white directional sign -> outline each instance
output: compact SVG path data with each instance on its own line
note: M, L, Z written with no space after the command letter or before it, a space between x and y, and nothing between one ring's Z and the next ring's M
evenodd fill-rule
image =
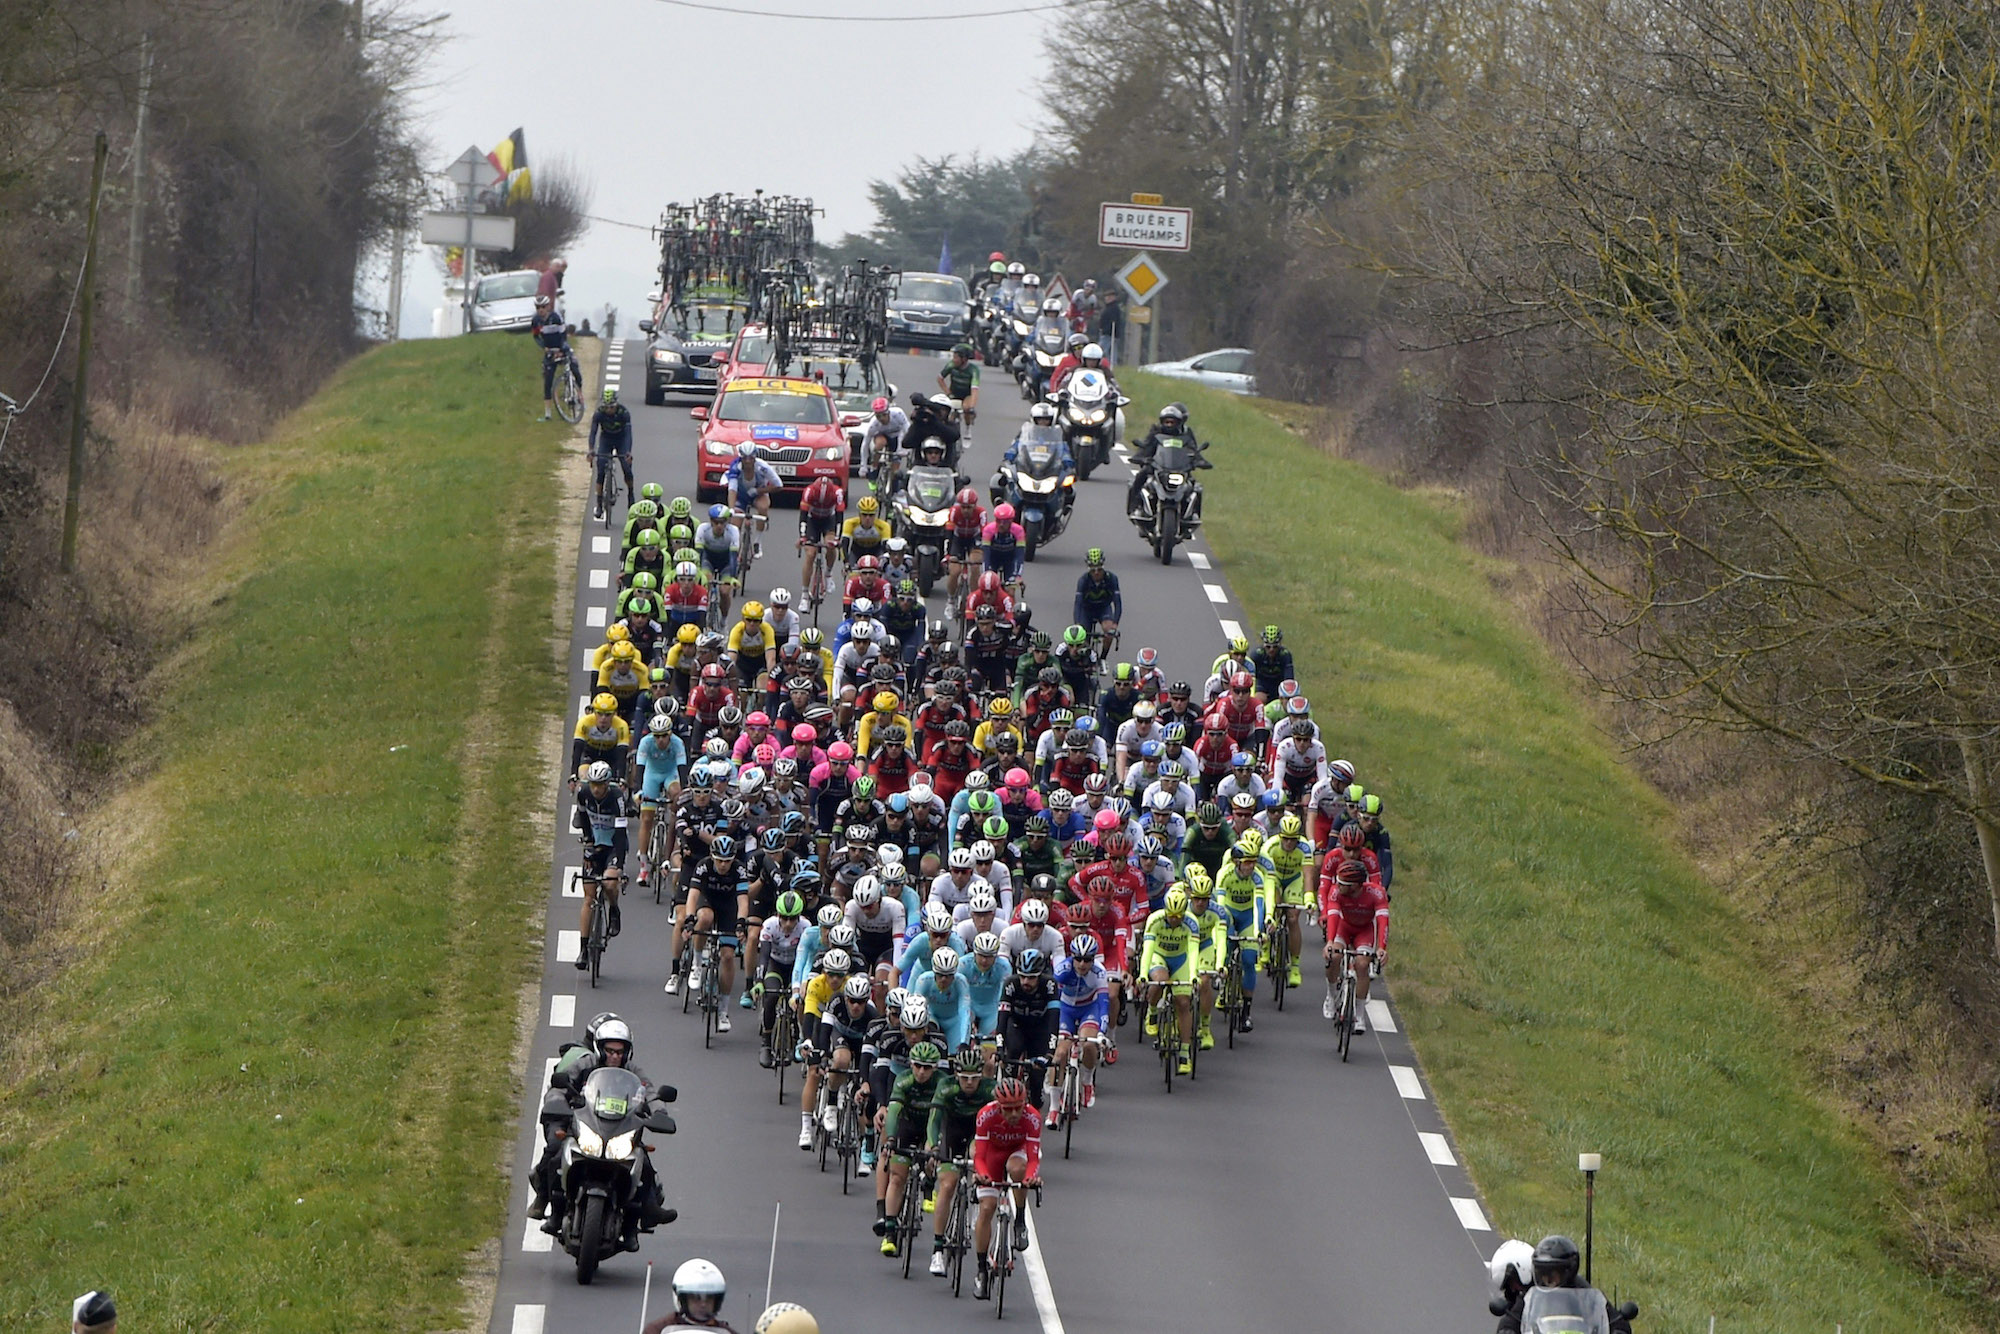
M1191 244L1192 209L1110 202L1100 204L1100 225L1098 244L1105 247L1188 251Z
M510 250L514 248L516 219L511 216L430 211L421 216L421 241L428 245L462 246L466 243L469 222L473 248L483 250Z

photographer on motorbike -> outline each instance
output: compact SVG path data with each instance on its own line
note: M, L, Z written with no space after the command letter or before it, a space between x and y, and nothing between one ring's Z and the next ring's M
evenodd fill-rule
M541 1117L545 1140L543 1153L530 1175L535 1194L527 1216L544 1220L540 1231L558 1236L569 1207L563 1195L559 1167L562 1145L573 1119L567 1112L582 1104L584 1086L592 1072L600 1068L624 1068L641 1081L647 1102L672 1091L660 1088L633 1063L633 1045L629 1025L617 1014L608 1012L595 1016L585 1029L586 1044L565 1044L559 1055ZM640 1216L632 1221L635 1230L651 1232L658 1224L674 1222L678 1211L662 1207L663 1195L649 1154L640 1154ZM628 1250L638 1249L635 1234L624 1238Z
M1532 1287L1522 1289L1509 1299L1507 1290L1518 1283L1519 1252L1510 1248L1526 1249L1525 1243L1511 1242L1495 1255L1493 1263L1497 1268L1504 1254L1508 1259L1513 1281L1510 1285L1508 1274L1501 1274L1501 1293L1494 1306L1507 1302L1504 1311L1494 1310L1500 1317L1495 1334L1532 1334L1524 1329L1528 1306L1536 1289L1570 1289L1581 1293L1589 1330L1596 1334L1631 1334L1630 1319L1637 1309L1629 1304L1613 1309L1600 1292L1579 1278L1580 1254L1575 1242L1563 1235L1548 1235L1535 1247L1528 1262L1532 1270Z
M871 416L863 422L859 453L861 475L865 478L875 477L877 466L887 468L889 456L906 436L910 421L909 416L884 397L876 397L871 404Z
M1189 422L1187 408L1177 401L1162 408L1156 423L1144 438L1132 447L1137 469L1128 490L1127 505L1128 517L1135 519L1142 517L1138 502L1153 472L1153 460L1165 437L1186 445L1194 453L1198 466L1210 466L1201 454L1202 446L1196 438Z
M1050 297L1042 302L1041 312L1034 329L1034 341L1038 349L1046 338L1053 334L1059 345L1065 345L1069 334L1060 298ZM1030 377L1029 388L1031 397L1040 397L1048 388L1052 374L1045 373L1038 360L1031 358L1025 363Z
M955 467L962 434L957 424L951 420L952 410L948 401L913 391L910 397L911 410L908 416L908 424L903 433L901 447L904 451L914 454L920 444L927 439L936 438L944 442L949 462Z

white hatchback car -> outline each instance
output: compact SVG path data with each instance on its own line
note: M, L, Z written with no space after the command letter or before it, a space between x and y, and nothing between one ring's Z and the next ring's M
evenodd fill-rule
M521 270L483 276L474 291L471 315L472 332L505 331L526 331L531 325L535 311L534 302L542 275L536 270Z
M1256 394L1257 388L1254 372L1254 350L1245 348L1223 348L1182 360L1141 365L1140 370L1170 378L1190 380L1206 386L1240 394Z

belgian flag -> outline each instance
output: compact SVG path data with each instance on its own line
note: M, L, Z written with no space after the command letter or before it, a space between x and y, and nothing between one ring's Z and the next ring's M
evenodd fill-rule
M517 127L508 137L500 142L489 154L489 160L504 178L504 198L510 204L532 199L532 178L529 170L523 129Z

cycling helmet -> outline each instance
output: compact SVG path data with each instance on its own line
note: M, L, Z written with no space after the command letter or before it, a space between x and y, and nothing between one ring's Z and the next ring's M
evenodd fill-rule
M835 763L845 763L854 760L854 751L846 742L836 740L827 750L829 760Z
M901 1021L904 1028L921 1030L927 1027L930 1021L929 1003L921 995L908 994L903 1002L901 1014Z
M1064 788L1058 787L1051 790L1046 799L1048 810L1056 814L1066 814L1074 809L1075 795Z
M1152 810L1163 813L1171 811L1176 803L1173 795L1163 790L1155 790L1148 799L1148 804Z
M608 783L612 778L611 767L607 762L598 761L591 764L587 771L586 778L589 783L596 784Z
M877 498L871 495L862 497L857 504L857 510L862 515L871 516L878 513L880 506Z
M882 902L882 889L874 876L863 876L856 882L851 895L851 901L858 907L864 909L874 907Z
M885 1012L891 1015L900 1015L905 1003L909 996L909 992L901 986L890 987L884 998L884 1006Z
M932 933L949 933L953 927L953 918L951 910L941 903L932 903L925 908L923 915L923 926L926 931Z
M1118 826L1100 837L1100 843L1107 857L1114 860L1129 855L1131 848L1131 839L1122 829L1122 817Z
M968 911L974 914L998 912L998 898L991 892L983 889L973 893L968 899Z
M1288 812L1281 816L1278 825L1278 836L1285 838L1297 838L1303 835L1303 825L1297 813Z
M655 711L649 719L648 724L648 731L656 736L664 735L670 732L673 724L671 716L663 712Z
M853 965L852 959L845 948L835 947L827 950L821 960L821 969L824 974L844 977L852 971Z
M967 790L973 794L973 799L990 787L991 777L984 769L975 769L967 775L964 786ZM995 708L1006 701L996 699L993 703Z
M872 800L877 787L876 780L871 776L865 775L856 779L853 786L852 792L854 801L864 803Z
M777 897L775 907L776 915L783 919L790 920L804 916L804 899L793 890L786 890Z
M843 998L850 1001L860 1000L865 1002L872 997L872 981L866 974L856 974L849 977L842 987Z
M1180 743L1186 741L1187 729L1184 723L1175 722L1166 725L1162 730L1160 739L1166 743Z
M1231 797L1230 803L1232 812L1244 812L1255 811L1259 804L1256 796L1249 792L1239 791Z
M1361 817L1379 817L1383 807L1382 799L1378 795L1371 793L1365 796L1359 804Z
M991 931L977 933L972 942L973 953L989 959L998 954L1000 947L1000 938Z
M1048 904L1040 899L1030 899L1021 905L1019 914L1021 922L1026 926L1038 928L1047 924L1049 915Z
M1108 791L1109 781L1102 773L1088 775L1084 782L1085 794L1101 794Z
M1017 1110L1025 1106L1028 1097L1026 1085L1019 1079L1009 1077L1000 1079L995 1087L994 1100L1004 1107Z
M843 915L841 906L836 903L828 903L821 906L816 915L816 922L824 933L840 923Z
M1181 779L1186 776L1186 767L1176 760L1165 760L1159 764L1159 777L1164 781ZM1158 746L1156 742L1146 744Z
M931 956L931 966L933 974L940 977L950 977L956 973L960 962L958 952L948 947L935 949Z
M994 862L996 851L993 842L983 838L971 845L970 852L975 864ZM994 816L983 822L981 833L991 833L990 826L998 820L1004 832L1005 826L1004 817Z
M1015 974L1025 977L1039 977L1046 973L1049 961L1043 951L1032 947L1022 951L1015 965Z
M1068 948L1070 956L1081 966L1086 967L1098 956L1099 948L1096 937L1088 932L1080 932L1071 941Z
M1030 837L1048 837L1051 832L1051 825L1046 815L1038 812L1028 818L1024 826L1024 833Z
M1184 915L1188 909L1189 896L1185 887L1178 885L1170 888L1164 898L1163 907L1169 917Z
M968 846L954 847L948 856L948 868L954 870L969 869L973 866L974 856L972 849Z
M712 787L714 782L714 772L704 765L697 765L692 770L690 780L692 787L696 789L708 789Z
M1352 764L1344 760L1336 759L1328 763L1328 781L1337 793L1353 782L1356 772Z
M735 838L725 834L719 834L710 843L710 854L716 861L729 861L735 858L738 850Z
M1016 516L1016 511L1012 505L1004 502L995 507L993 512L995 521L1003 524L1012 522ZM998 578L997 574L993 576L996 581L996 588Z
M855 927L850 923L843 921L836 924L827 934L828 943L832 946L845 950L851 949L857 943L858 933Z

